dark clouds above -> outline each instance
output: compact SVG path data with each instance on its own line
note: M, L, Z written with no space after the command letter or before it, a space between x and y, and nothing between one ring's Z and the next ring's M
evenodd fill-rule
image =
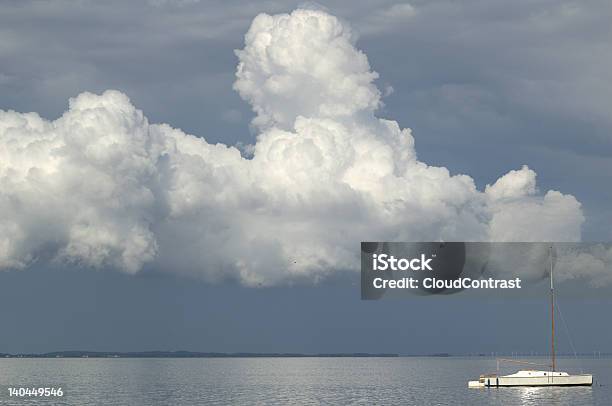
M327 10L349 22L360 37L356 45L368 55L371 67L381 75L376 84L387 95L378 116L397 120L402 128L412 127L419 160L472 176L480 190L507 172L526 164L537 173L540 190L554 189L576 196L586 217L582 239L612 240L611 221L612 126L609 111L612 104L611 5L609 1L414 1L410 2L372 1L319 1ZM508 317L524 323L534 304L526 303L522 311L503 303L489 312L500 322L494 346L481 348L481 325L457 325L464 315L482 308L482 303L427 303L428 311L418 313L420 330L394 321L407 318L406 308L385 301L364 309L352 288L341 295L315 288L302 295L294 289L253 289L223 290L179 278L146 279L147 272L134 276L112 273L35 270L1 273L3 319L14 328L7 329L0 344L4 351L46 351L71 348L126 350L182 348L209 351L391 351L406 352L497 351L519 341L508 328ZM166 122L191 134L205 136L208 142L254 143L255 131L247 129L254 113L232 88L237 58L232 50L244 47L244 35L256 14L290 12L303 1L46 1L0 2L0 110L36 111L49 120L58 118L66 109L66 101L85 90L99 93L111 87L125 92L153 123ZM605 348L611 334L603 325L599 334L589 334L591 319L603 319L610 303L578 301L566 308L575 315L567 318L584 350ZM25 320L42 319L47 334L43 337ZM448 335L461 336L456 347L448 348ZM543 319L533 316L529 324L537 331ZM376 323L363 327L364 318Z
M355 46L356 37L349 24L322 10L297 9L289 14L258 14L246 34L243 48L235 52L239 60L233 87L257 114L251 124L258 133L256 142L250 145L251 159L244 159L239 150L222 143L213 144L165 124L152 124L124 93L112 89L99 95L86 91L69 100L69 107L58 120L45 120L36 113L0 112L0 268L27 268L37 262L50 260L96 268L115 268L134 273L148 267L162 271L195 274L210 280L231 278L255 287L301 279L315 281L335 271L358 270L355 245L364 240L408 240L579 241L584 218L580 204L573 195L538 189L535 172L526 166L510 171L480 191L468 175L451 176L445 166L431 166L418 158L410 128L401 128L396 121L376 117L382 95L373 82L379 75L371 69L366 55Z
M559 187L581 197L587 216L584 238L589 239L607 239L611 238L609 203L612 199L610 188L606 188L612 168L612 129L609 112L612 97L611 58L612 33L608 22L612 13L609 2L543 2L429 2L420 5L413 3L418 12L399 32L381 37L364 37L361 43L373 61L382 61L386 55L396 52L394 63L373 64L382 76L394 86L395 92L386 99L388 114L414 129L420 157L438 163L444 162L451 169L473 173L478 182L489 182L492 175L523 162L536 170L543 185Z
M612 126L608 111L612 101L612 62L609 50L612 40L610 28L611 6L607 1L578 2L552 1L469 1L417 1L319 2L321 6L350 22L360 37L358 46L368 54L371 65L380 75L379 88L393 87L394 92L383 99L385 106L379 115L397 120L401 126L413 128L419 157L430 163L447 166L453 173L469 173L480 187L492 182L508 170L526 163L537 172L541 189L555 188L574 195L582 202L586 220L583 229L583 239L612 239L609 176L612 171ZM0 17L0 108L39 112L47 118L57 118L65 109L65 100L85 90L100 92L111 87L125 91L153 122L166 122L212 141L253 143L254 135L245 129L253 116L248 107L231 88L237 59L231 50L242 47L244 34L255 14L287 12L303 2L271 1L257 2L155 0L135 2L109 1L3 2Z

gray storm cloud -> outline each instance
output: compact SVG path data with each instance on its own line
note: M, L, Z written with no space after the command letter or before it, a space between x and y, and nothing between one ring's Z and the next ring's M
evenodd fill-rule
M300 9L289 14L257 15L245 37L245 47L236 53L239 60L234 88L256 113L253 125L259 130L251 159L244 157L236 147L212 143L164 124L151 124L122 92L110 90L100 94L83 93L70 100L67 112L52 122L34 113L0 112L0 269L23 269L36 262L73 263L83 267L112 268L133 273L145 268L200 276L208 280L235 279L246 285L269 285L302 279L312 281L339 270L359 270L359 241L469 240L474 241L580 241L583 216L580 204L573 196L556 191L539 192L535 172L526 166L509 172L480 192L470 176L450 174L446 168L430 166L418 160L412 133L394 121L376 117L375 112L381 104L381 94L373 82L377 77L364 53L357 49L350 27L325 11Z

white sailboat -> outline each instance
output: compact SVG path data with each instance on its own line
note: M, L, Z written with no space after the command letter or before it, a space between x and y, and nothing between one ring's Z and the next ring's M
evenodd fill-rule
M551 308L551 364L546 366L550 368L546 370L527 369L523 369L513 374L508 375L490 374L480 375L479 380L468 381L468 388L497 387L522 386L591 386L593 382L593 374L571 374L557 370L555 351L555 306L553 276L553 267L552 246L550 249L550 286ZM499 372L499 365L500 361L504 361L530 365L542 365L529 362L503 359L497 359L497 369Z

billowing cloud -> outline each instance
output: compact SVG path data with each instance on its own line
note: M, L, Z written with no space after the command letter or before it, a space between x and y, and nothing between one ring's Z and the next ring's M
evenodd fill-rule
M377 78L365 55L355 47L355 39L348 25L323 11L299 9L290 14L256 16L245 38L245 48L236 52L239 59L235 88L257 114L252 124L260 131L247 159L236 147L207 143L205 139L162 124L151 124L122 92L83 93L70 100L69 108L58 120L48 121L36 114L0 111L0 269L24 268L38 261L68 262L96 268L114 268L133 273L145 268L161 271L194 274L212 280L231 278L248 285L267 285L301 279L316 280L338 270L359 269L359 241L471 240L520 241L549 240L579 241L583 217L579 202L573 196L554 191L538 193L535 172L526 167L507 173L482 193L468 175L451 175L446 168L430 166L418 160L412 132L374 114L381 104L379 91L372 82Z
M599 287L612 284L612 245L608 243L604 244L600 243L591 245L584 249L569 244L561 249L555 266L556 278L560 280L583 280L593 287Z

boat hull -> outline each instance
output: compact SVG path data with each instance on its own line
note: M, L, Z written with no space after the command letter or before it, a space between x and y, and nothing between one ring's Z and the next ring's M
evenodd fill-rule
M548 376L520 377L508 376L487 377L482 381L470 381L468 385L470 387L501 387L524 386L591 386L593 382L593 377L589 374L582 374L580 375Z

